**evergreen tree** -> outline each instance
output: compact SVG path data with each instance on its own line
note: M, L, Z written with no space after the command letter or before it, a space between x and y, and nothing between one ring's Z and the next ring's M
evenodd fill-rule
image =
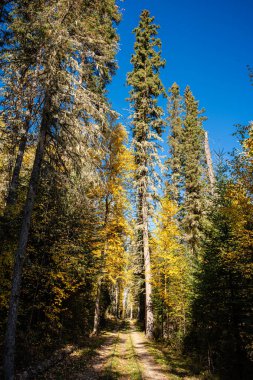
M101 142L101 125L106 124L106 115L109 111L104 95L103 87L109 80L115 69L114 57L116 52L117 38L113 23L119 19L118 11L114 1L108 0L102 4L98 1L88 3L80 1L73 4L62 0L51 3L44 1L40 2L20 1L15 2L13 20L11 27L14 38L13 49L5 55L5 60L17 65L11 69L18 72L29 61L34 69L39 55L39 82L36 87L36 94L33 106L36 110L36 122L34 126L38 132L36 152L25 205L18 247L16 253L12 288L8 318L5 349L5 373L7 379L12 379L14 375L14 364L15 342L18 306L21 286L21 279L31 221L31 217L40 177L40 172L45 152L49 142L58 147L64 150L73 156L75 150L78 146L77 141L85 145L87 150ZM85 78L86 68L92 70L94 76L98 78L93 87L89 86ZM27 86L31 88L31 84L28 79Z
M204 154L204 131L202 127L202 121L205 119L200 115L204 112L198 109L198 101L196 101L191 91L189 85L185 91L184 96L185 108L185 112L183 136L183 146L184 184L185 188L183 206L183 225L187 241L192 254L197 257L200 245L202 224L203 222L204 209L203 176Z
M149 218L150 198L153 192L154 184L157 179L155 167L158 162L158 156L157 152L158 144L163 128L163 122L162 118L163 112L157 103L157 98L161 95L165 95L164 88L159 77L160 68L164 67L165 62L161 57L161 42L156 36L158 27L153 22L154 18L150 16L149 11L145 10L141 13L139 26L134 31L136 37L136 41L134 47L134 54L131 60L133 67L133 71L128 74L127 82L132 87L129 100L133 108L132 123L134 153L136 166L135 175L136 194L137 200L136 208L137 212L139 255L144 265L145 279L146 332L148 337L152 339L154 323L153 317L152 298L151 271L150 261L149 232L148 224Z
M170 157L167 161L168 170L169 176L169 181L167 187L167 191L170 195L172 200L176 201L179 205L181 198L180 191L182 190L183 180L182 176L183 172L183 161L182 157L183 153L182 144L183 129L182 110L183 112L182 98L180 95L180 90L178 85L175 83L170 87L170 92L168 108L169 115L168 119L170 128L170 134L168 139L169 147L170 147L169 152Z

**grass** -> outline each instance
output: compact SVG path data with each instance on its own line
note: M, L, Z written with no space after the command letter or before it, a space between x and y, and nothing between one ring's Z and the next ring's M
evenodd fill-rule
M129 330L129 325L130 324L126 323L121 326L121 331L118 335L112 355L107 364L105 374L103 379L108 380L112 380L117 379L121 376L126 376L132 380L141 380L142 378L141 373L135 352L133 346L130 335L128 334ZM124 341L122 342L122 338Z
M170 375L170 379L173 380L183 379L188 380L218 380L217 376L213 375L208 372L196 373L193 368L192 363L189 359L183 356L171 348L160 343L154 342L149 342L147 345L147 350L151 353L155 360L161 367L166 368Z

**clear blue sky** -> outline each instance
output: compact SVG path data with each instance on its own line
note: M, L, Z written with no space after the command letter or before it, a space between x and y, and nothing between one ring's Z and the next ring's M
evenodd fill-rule
M123 17L118 29L120 37L120 50L117 57L119 65L118 72L109 88L109 96L114 108L123 116L122 120L128 125L129 105L126 101L129 89L126 85L126 73L131 70L130 59L133 52L134 36L132 29L137 26L142 9L148 9L155 18L155 23L160 25L159 36L162 41L163 57L167 60L166 68L162 70L162 80L167 90L176 81L183 91L186 85L189 84L195 96L200 102L200 106L205 108L208 119L203 126L209 133L212 149L219 150L223 148L227 151L237 144L232 134L236 123L246 124L253 119L253 88L250 83L246 66L253 66L253 0L128 0L122 1L118 0L118 4L122 10Z

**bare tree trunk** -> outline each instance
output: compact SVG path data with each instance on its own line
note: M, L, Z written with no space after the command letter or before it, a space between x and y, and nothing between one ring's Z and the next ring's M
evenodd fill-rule
M130 320L134 319L133 318L133 303L131 303L130 312Z
M30 116L26 118L25 125L25 129L20 141L19 146L18 152L15 163L11 181L6 201L6 206L14 204L16 200L17 190L19 182L20 173L24 155L25 150L27 142L27 136L30 124Z
M142 330L146 332L146 309L145 304L146 306L145 285L145 271L143 247L143 214L142 210L143 196L143 192L141 186L138 191L137 217L138 229L137 241L138 263L138 274L137 272L139 286L138 301L138 312L137 317L138 323Z
M154 325L153 306L152 301L152 293L151 274L151 270L150 251L149 247L148 224L148 219L147 204L146 195L144 191L143 196L142 206L143 228L143 249L144 257L145 279L145 284L146 306L146 335L148 339L153 339Z
M102 278L100 277L98 281L97 288L96 300L95 304L94 321L93 330L92 335L98 335L99 331L100 323L100 306L101 292L102 282Z
M122 308L122 319L124 320L126 317L127 312L128 296L129 290L130 289L126 288L124 290L121 287L121 290L123 290ZM120 287L119 290L120 292Z
M140 258L141 264L140 262L140 267L141 269L139 274L138 272L138 279L140 283L139 289L138 310L138 317L137 315L138 322L143 330L145 330L145 322L146 318L145 313L145 306L146 302L145 291L145 279L144 266L143 247L141 247L140 254ZM141 240L141 244L143 245L143 243Z
M43 113L42 121L39 135L35 158L31 175L28 192L24 208L24 212L18 245L15 256L15 260L11 294L9 308L5 341L4 370L6 380L14 380L15 360L15 353L16 333L18 309L20 295L22 275L23 267L31 221L32 212L40 175L40 170L44 152L49 118L48 109L48 101L46 101Z
M208 170L208 174L210 183L211 191L212 195L214 192L215 180L215 176L214 176L212 160L211 155L207 131L205 131L205 151L206 159Z
M119 306L118 297L119 299L118 294L118 283L117 281L115 288L115 314L116 318L118 318L119 310Z

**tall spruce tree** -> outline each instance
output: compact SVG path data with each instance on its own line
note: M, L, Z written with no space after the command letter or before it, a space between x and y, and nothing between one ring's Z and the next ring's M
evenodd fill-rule
M182 145L183 129L182 110L183 112L182 99L180 95L180 89L176 82L171 87L169 91L169 100L168 107L169 115L168 120L170 127L170 134L168 140L170 148L169 152L171 157L167 161L168 172L170 178L167 185L167 192L173 200L179 204L181 199L180 192L182 185L182 168L183 162L182 158L183 152Z
M198 101L196 101L191 91L189 86L187 86L184 94L185 112L183 138L183 147L184 155L183 159L184 171L184 181L185 189L183 207L184 218L183 223L187 241L192 254L198 256L201 238L201 231L204 211L203 196L203 176L204 154L204 131L202 127L202 123L204 119L201 115L203 111L198 109Z
M73 157L78 150L78 146L86 147L87 151L101 143L101 128L106 122L106 115L109 111L105 98L103 87L109 80L116 67L114 60L117 46L117 36L112 22L119 20L118 11L114 1L108 0L104 2L96 1L90 2L78 1L74 4L64 0L50 2L44 1L38 2L20 1L15 1L13 22L10 26L14 37L12 47L5 56L5 63L9 60L12 70L20 71L27 61L31 62L30 70L36 70L37 57L40 56L39 73L39 82L36 86L36 94L33 106L36 110L36 123L34 127L37 131L37 147L26 200L24 210L18 246L16 252L5 345L5 379L14 379L14 361L16 329L23 267L30 228L32 212L39 183L41 167L47 146L52 143L58 153L64 151ZM95 79L92 84L87 82L87 75L91 71ZM27 86L33 88L28 77ZM6 64L7 75L10 69Z
M150 259L149 236L149 214L150 198L153 194L154 182L156 179L156 172L155 167L159 160L157 150L159 141L163 127L163 122L162 118L163 112L162 108L158 106L158 98L161 94L165 96L165 91L159 76L160 68L164 67L165 62L161 57L161 41L156 37L158 33L158 26L153 23L154 17L151 17L149 11L145 10L141 13L139 26L134 29L136 40L134 47L134 54L131 60L133 67L133 71L128 74L127 82L132 87L129 100L132 106L133 112L132 119L133 143L136 167L135 172L135 178L137 201L136 207L138 231L138 252L141 260L144 264L145 284L145 301L146 313L145 324L147 337L152 338L153 334L154 322L152 302L151 270Z

